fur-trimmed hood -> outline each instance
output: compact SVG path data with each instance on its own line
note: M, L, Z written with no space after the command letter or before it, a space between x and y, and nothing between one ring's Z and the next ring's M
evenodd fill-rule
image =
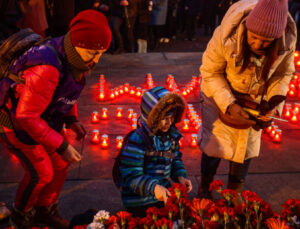
M184 100L180 94L172 93L163 87L159 86L146 91L143 95L141 102L141 121L144 122L154 135L158 130L158 126L160 121L165 117L166 113L172 110L175 110L175 119L174 123L180 122L182 118L185 111L186 105Z

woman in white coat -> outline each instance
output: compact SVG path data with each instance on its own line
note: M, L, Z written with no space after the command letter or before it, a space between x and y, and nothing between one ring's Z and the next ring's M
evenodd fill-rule
M239 99L242 96L261 105L257 107L260 113L277 115L281 114L289 82L294 71L294 54L296 43L296 25L288 11L288 0L241 0L230 7L222 21L221 25L217 27L204 53L200 69L202 77L201 88L201 95L204 101L201 108L203 125L199 132L199 146L202 151L201 172L202 176L199 191L201 197L211 198L209 186L216 172L220 159L230 160L230 168L228 180L228 188L241 192L247 174L251 159L259 155L261 140L261 128L266 127L257 125L256 121L251 120L248 113L243 110L242 105Z

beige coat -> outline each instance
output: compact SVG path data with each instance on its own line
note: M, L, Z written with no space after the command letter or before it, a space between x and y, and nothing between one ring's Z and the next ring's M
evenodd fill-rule
M245 23L247 16L257 2L256 0L241 0L233 5L226 14L220 26L216 28L212 38L208 44L207 48L203 56L202 63L200 70L202 76L201 89L204 101L201 108L203 124L200 129L198 138L200 149L208 155L229 160L240 163L247 159L259 156L261 140L261 131L256 131L252 128L244 129L237 129L229 127L220 121L218 107L224 114L227 108L235 99L230 89L229 83L234 90L239 92L249 94L255 101L260 102L263 82L259 82L256 77L257 71L255 65L247 69L242 73L238 73L244 60L241 56L241 38L244 34L245 30ZM296 43L296 26L291 16L289 15L285 34L280 39L278 57L271 67L268 77L270 81L266 96L267 100L275 95L286 95L288 89L288 85L294 71L294 54ZM283 102L275 108L281 114L283 106ZM256 60L257 66L259 66L259 61Z

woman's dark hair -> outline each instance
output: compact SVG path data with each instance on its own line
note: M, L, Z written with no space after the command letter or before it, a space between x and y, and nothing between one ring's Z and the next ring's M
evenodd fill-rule
M266 78L271 67L275 60L277 59L278 55L278 48L279 44L278 39L275 39L270 45L267 50L266 54L267 58L265 58L263 65L262 73L262 77L265 78ZM246 70L250 63L251 52L247 39L247 30L245 30L242 39L242 49L241 53L244 58L242 66L239 72L239 73L243 73Z

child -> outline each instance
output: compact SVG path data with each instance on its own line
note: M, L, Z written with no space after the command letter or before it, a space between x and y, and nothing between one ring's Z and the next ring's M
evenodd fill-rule
M150 207L163 207L170 193L167 189L174 181L185 185L189 192L192 188L191 180L186 179L186 171L181 159L182 154L179 150L179 141L182 136L178 129L175 126L181 119L184 113L185 107L185 103L182 97L177 94L171 93L166 89L162 87L155 87L145 92L142 97L141 106L141 125L138 130L133 131L124 144L123 150L121 152L121 162L120 166L121 180L120 184L122 188L121 194L123 203L128 212L132 213L134 217L144 217L147 209Z

